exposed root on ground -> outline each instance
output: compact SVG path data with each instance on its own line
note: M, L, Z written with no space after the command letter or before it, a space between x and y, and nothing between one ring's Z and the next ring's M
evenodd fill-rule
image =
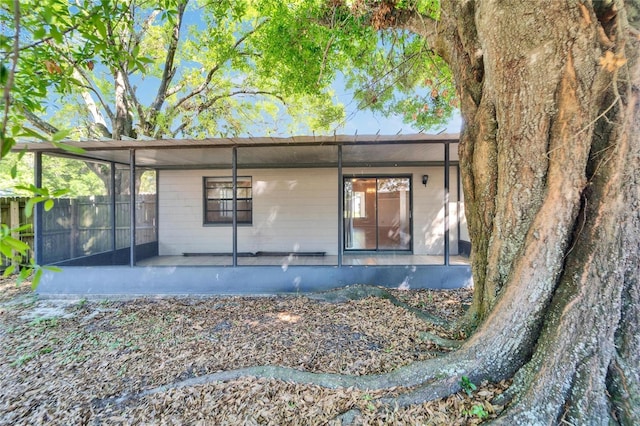
M94 401L94 405L101 406L112 404L122 405L141 398L175 389L228 381L248 376L260 378L273 379L299 384L311 384L328 388L352 388L364 390L381 390L395 388L409 388L407 392L396 398L380 400L385 405L407 406L448 396L461 390L460 379L465 375L476 383L486 379L485 375L478 374L479 369L477 364L456 356L445 356L441 358L418 361L385 374L359 376L309 372L281 366L256 366L214 373L188 379L146 390L136 394L130 394Z
M427 340L432 342L438 346L442 348L449 349L458 349L463 343L463 341L444 338L433 333L425 332L421 332L420 336L423 340Z

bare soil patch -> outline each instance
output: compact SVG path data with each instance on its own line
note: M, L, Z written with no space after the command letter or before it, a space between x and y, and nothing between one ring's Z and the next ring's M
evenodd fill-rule
M436 356L444 350L425 337L433 333L449 339L465 338L423 321L404 308L393 305L389 300L374 297L341 303L329 303L312 300L304 296L200 298L146 298L130 300L41 300L24 285L18 288L11 281L0 281L0 425L31 424L271 424L275 425L341 424L336 415L353 408L359 408L363 414L357 418L357 424L477 424L485 414L492 418L499 409L490 404L491 399L505 388L506 384L480 384L470 395L460 393L445 399L401 409L379 410L375 398L396 394L400 389L367 392L353 389L327 389L312 385L298 385L281 381L246 377L235 380L175 389L136 399L122 405L107 403L110 399L214 372L256 365L281 365L305 371L363 375L388 372L414 361ZM453 320L462 315L464 306L470 300L471 291L392 290L393 295L408 305Z

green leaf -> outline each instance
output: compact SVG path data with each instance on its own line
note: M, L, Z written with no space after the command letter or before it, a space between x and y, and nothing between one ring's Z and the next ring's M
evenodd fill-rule
M3 274L3 277L7 277L13 273L15 272L16 266L15 264L10 264L5 270Z
M16 232L28 231L32 229L32 224L28 223L30 224L25 224L15 228L9 231Z
M70 190L66 188L62 189L59 189L53 190L51 196L54 197L58 198L68 194L70 193Z
M3 64L1 65L0 66L0 84L5 85L8 77L9 73L8 69L6 68L4 64Z
M46 138L41 134L37 132L32 129L24 127L20 129L20 136L34 137L35 138L41 140L46 140Z
M50 32L50 36L58 43L62 44L63 42L63 36L62 34L56 26L52 26Z
M12 237L7 236L3 238L3 243L5 244L12 249L17 251L23 254L27 253L29 249L28 245L22 241Z
M18 284L22 283L25 280L31 275L32 270L29 268L23 268L18 275L17 280L16 280Z
M43 269L41 268L37 268L31 283L31 289L34 290L36 289L39 284L43 273Z
M52 24L53 12L52 8L48 7L44 7L42 10L42 15L43 19L46 24Z
M39 40L44 38L46 34L46 29L43 27L38 27L40 28L35 28L33 32L33 37L35 40Z
M0 241L0 253L5 256L5 257L10 258L13 256L12 250L9 246L5 244L4 240L2 241Z
M12 179L16 179L18 171L17 168L17 163L16 163L11 167L10 172L10 174Z
M26 202L25 207L25 213L26 217L31 217L33 213L33 209L35 205L36 204L40 202L44 201L48 199L48 197L44 197L40 196L39 197L35 197L31 198Z
M21 190L23 190L34 193L35 194L38 189L32 184L27 185L16 185L15 188Z
M54 142L59 142L63 140L68 137L71 132L71 129L63 129L65 130L60 130L55 133L51 136L51 141Z
M54 207L54 200L52 199L47 199L44 203L44 210L48 212L49 211Z
M8 137L4 137L3 143L2 146L2 151L0 156L3 158L9 153L11 149L15 144L15 140L12 138Z
M105 26L100 17L97 17L93 19L92 23L99 34L101 36L102 40L106 40L107 38L107 30Z
M25 205L25 214L27 218L30 218L31 217L33 213L33 209L36 202L35 202L33 198L27 201Z

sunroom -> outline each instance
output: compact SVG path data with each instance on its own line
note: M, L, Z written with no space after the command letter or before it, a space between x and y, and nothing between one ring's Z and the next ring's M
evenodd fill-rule
M44 294L118 295L169 294L266 294L325 290L346 285L365 284L410 288L453 288L470 285L469 240L466 226L458 160L458 135L412 135L268 137L191 140L140 140L67 142L72 151L49 143L21 143L13 150L33 152L36 187L61 186L60 179L51 178L67 169L97 176L91 186L57 201L51 210L36 207L34 225L34 255L39 264L60 266L61 272L45 272L38 291Z

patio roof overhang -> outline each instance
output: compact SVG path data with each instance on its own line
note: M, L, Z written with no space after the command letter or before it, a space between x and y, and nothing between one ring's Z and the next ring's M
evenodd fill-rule
M160 169L193 168L230 168L232 164L232 152L235 147L238 153L238 167L246 168L263 167L337 167L338 147L342 147L342 166L359 165L397 165L442 163L444 159L443 146L457 145L450 152L450 162L458 161L457 152L458 134L429 135L425 134L406 135L355 135L273 137L220 138L206 139L120 140L101 140L64 142L72 147L81 148L84 152L71 154L66 150L49 142L27 142L15 144L13 152L36 152L80 158L126 165L130 163L130 152L134 150L136 167Z

